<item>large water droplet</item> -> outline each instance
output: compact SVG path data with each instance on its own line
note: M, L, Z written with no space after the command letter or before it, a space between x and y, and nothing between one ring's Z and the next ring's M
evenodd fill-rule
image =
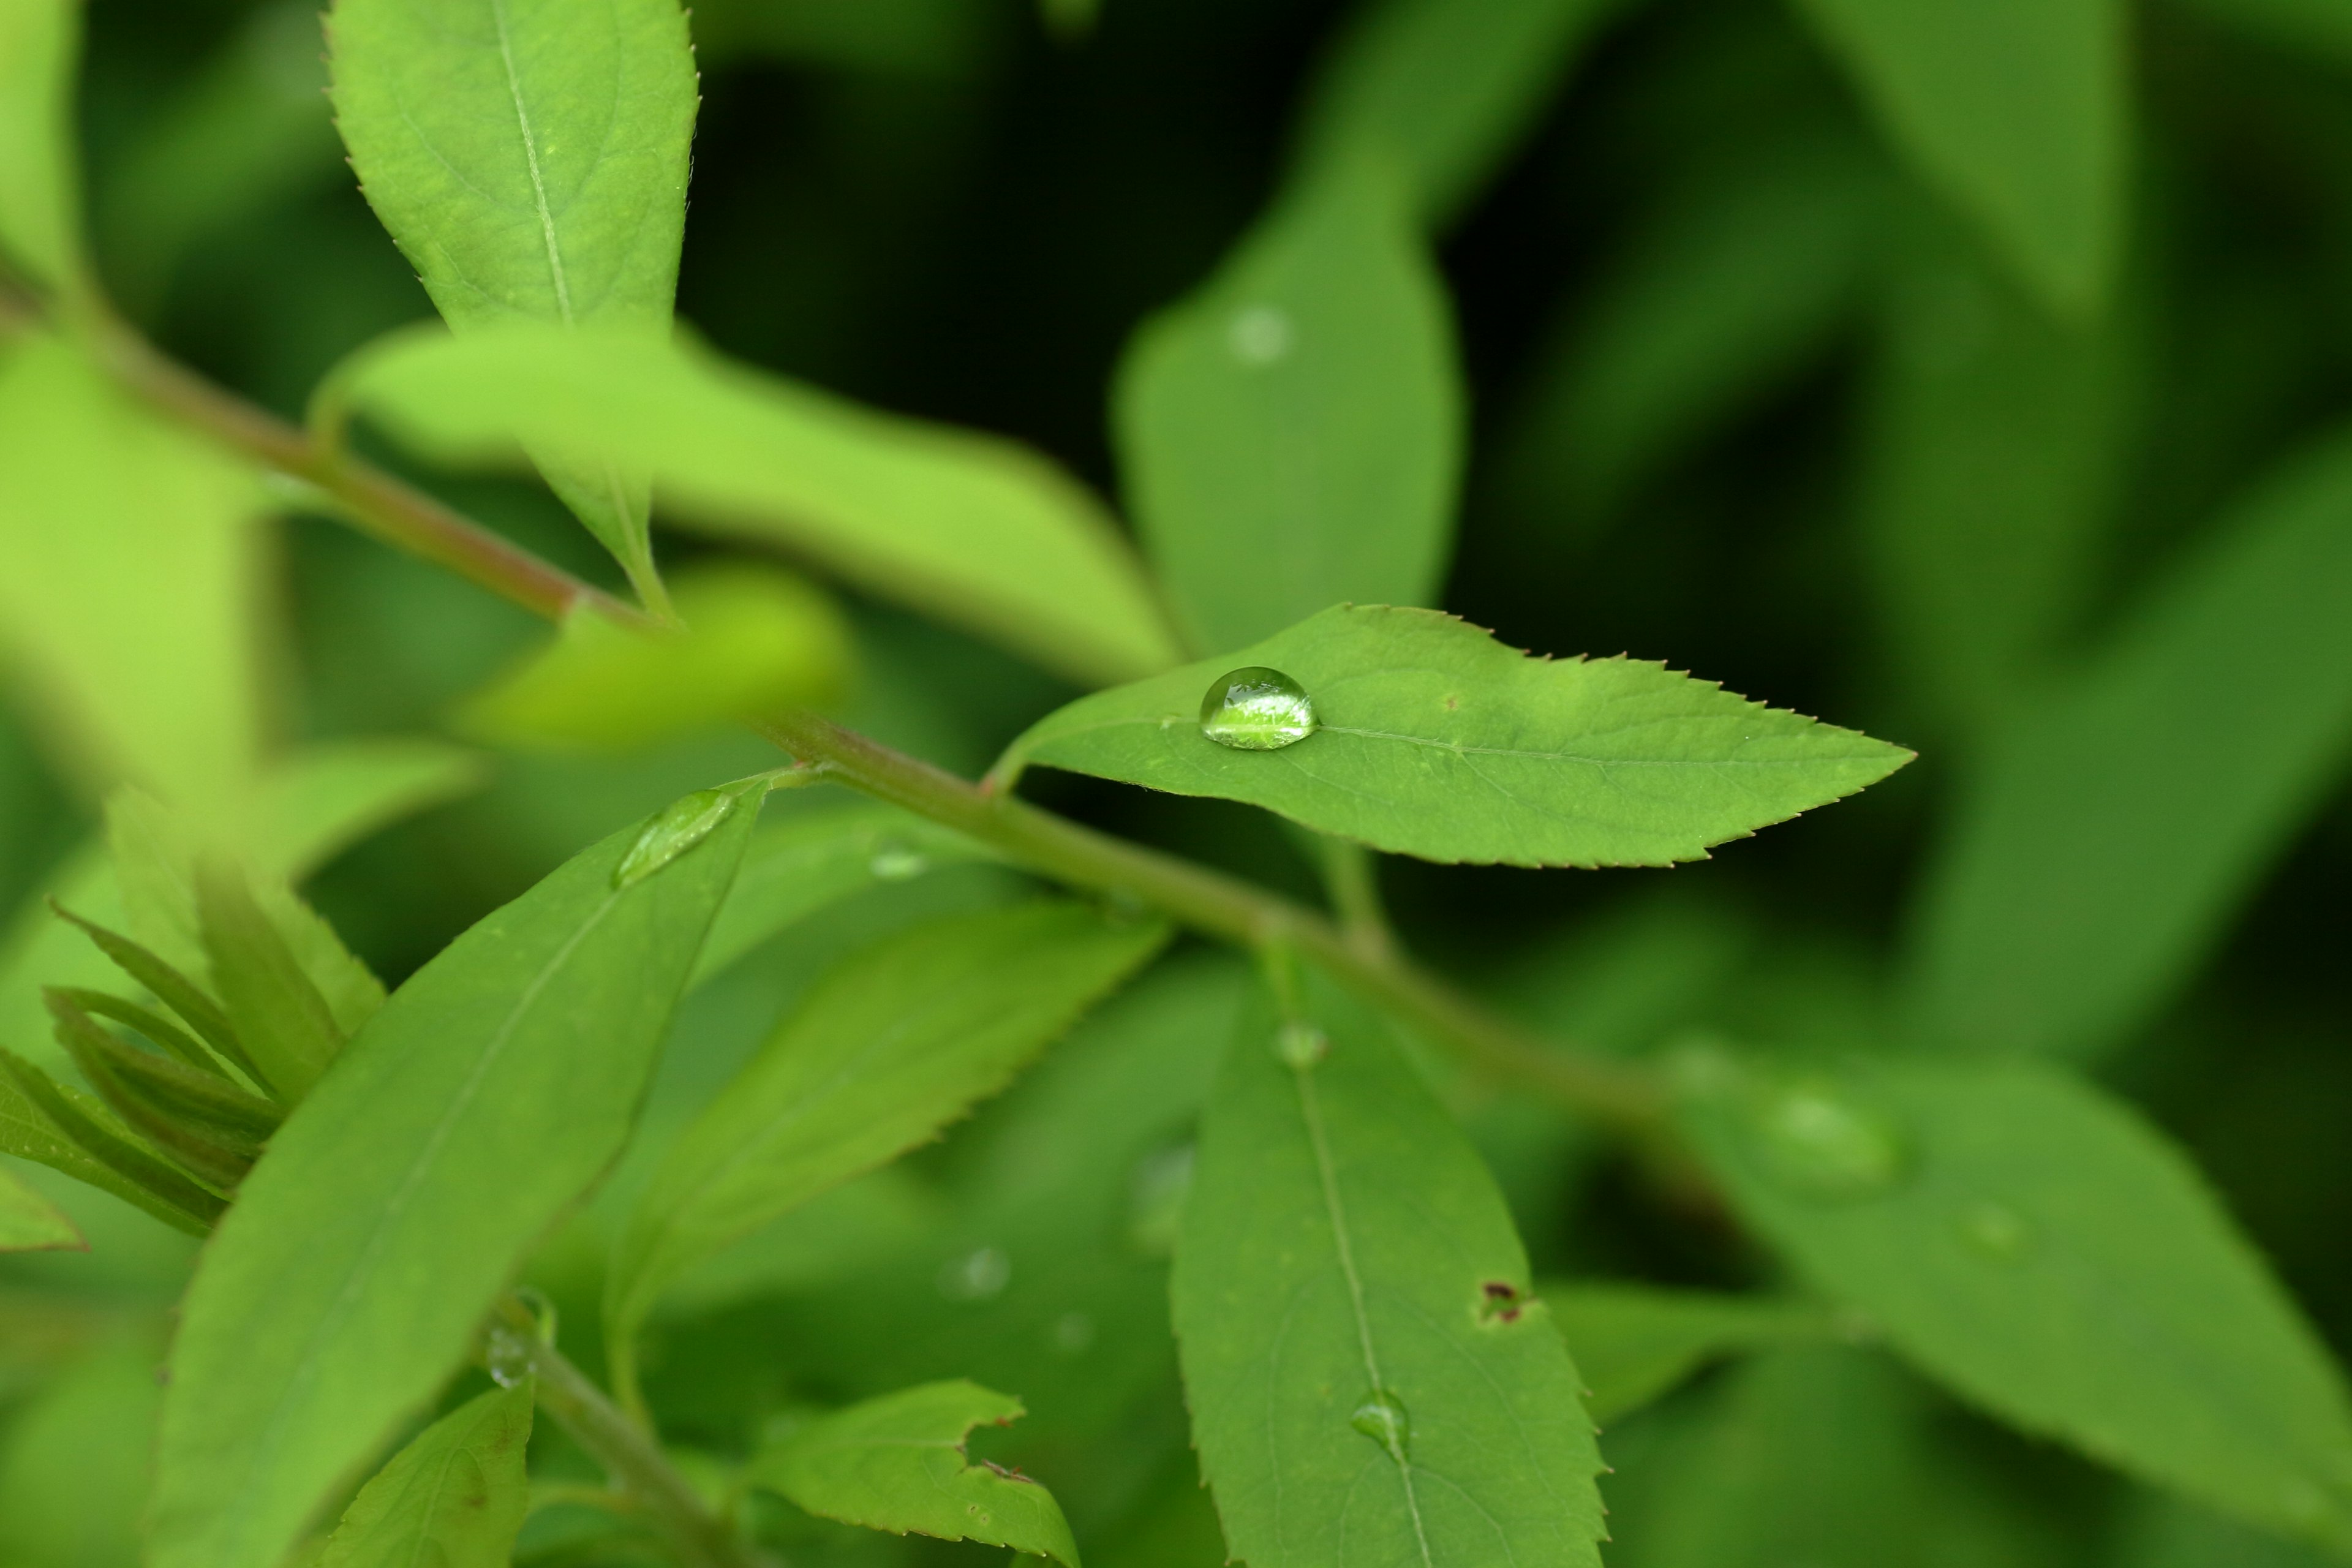
M1311 735L1318 724L1312 700L1297 680L1278 670L1263 667L1246 667L1231 671L1212 683L1204 696L1199 715L1202 734L1222 745L1243 750L1274 750L1290 745Z
M698 791L676 801L648 823L614 873L614 886L624 889L642 880L682 857L731 816L745 793L739 787Z
M1839 1086L1814 1080L1783 1084L1765 1093L1750 1110L1749 1139L1759 1163L1773 1181L1803 1195L1824 1201L1855 1200L1885 1192L1902 1179L1909 1162L1903 1134L1891 1119Z
M2032 1250L2035 1234L2030 1222L2009 1205L1990 1201L1981 1201L1970 1205L1957 1217L1956 1226L1960 1238L1972 1251L1997 1263L2018 1264Z
M1411 1433L1410 1421L1404 1404L1391 1390L1377 1389L1370 1391L1350 1415L1350 1426L1373 1440L1400 1465L1406 1461Z
M518 1329L501 1323L492 1327L485 1338L485 1361L489 1375L502 1387L512 1388L527 1381L532 1374L532 1343L530 1336Z
M1287 358L1296 344L1297 327L1290 314L1278 307L1256 303L1238 310L1229 320L1226 337L1228 349L1237 361L1253 367L1266 367Z

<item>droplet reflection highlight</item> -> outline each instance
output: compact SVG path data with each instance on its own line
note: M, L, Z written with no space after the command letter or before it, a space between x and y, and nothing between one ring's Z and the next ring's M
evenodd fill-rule
M1203 698L1200 712L1201 731L1210 740L1233 749L1266 751L1287 747L1313 734L1318 721L1312 700L1297 680L1281 671L1265 667L1246 667L1231 671L1212 683Z
M1751 1109L1748 1131L1751 1145L1764 1172L1778 1184L1801 1195L1822 1201L1848 1201L1874 1196L1894 1187L1905 1176L1910 1155L1903 1133L1889 1117L1835 1083L1810 1080L1781 1085L1764 1093Z

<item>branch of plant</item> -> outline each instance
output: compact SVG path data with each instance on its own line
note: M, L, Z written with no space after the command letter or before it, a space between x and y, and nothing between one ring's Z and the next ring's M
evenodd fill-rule
M856 788L965 833L1045 876L1162 912L1201 933L1249 946L1284 942L1446 1045L1477 1071L1537 1090L1572 1110L1607 1121L1646 1142L1659 1137L1664 1121L1664 1089L1647 1069L1541 1040L1481 1006L1386 943L1349 934L1315 911L1239 879L1083 826L991 787L959 778L808 712L792 712L753 726L794 758ZM337 448L322 448L291 426L194 375L117 322L100 333L100 354L126 384L184 422L322 493L339 514L380 540L438 563L551 620L585 603L623 619L645 619L642 613L496 535L387 473Z

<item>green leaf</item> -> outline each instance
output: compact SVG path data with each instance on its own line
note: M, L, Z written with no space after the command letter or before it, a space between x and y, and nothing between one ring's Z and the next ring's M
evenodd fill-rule
M1022 1475L969 1462L963 1447L970 1429L984 1423L1009 1425L1025 1413L1020 1401L962 1380L926 1384L864 1402L811 1423L753 1459L749 1475L755 1483L773 1489L812 1513L895 1533L917 1532L953 1541L967 1539L1055 1559L1069 1568L1079 1568L1079 1557L1060 1508L1044 1486Z
M214 1076L136 1048L111 1037L76 1005L70 993L54 990L48 994L58 1037L87 1079L122 1120L193 1173L220 1191L230 1192L246 1174L278 1120L275 1108Z
M2352 437L2337 437L2287 466L2226 517L2217 536L2179 563L2094 657L2001 736L1988 766L1970 782L1915 913L1909 995L1911 1024L1921 1037L1979 1048L2089 1057L2126 1038L2192 976L2263 872L2341 775L2352 727Z
M72 87L79 57L81 5L75 0L13 0L0 11L0 268L18 269L34 281L49 284L71 282L81 264L78 183L71 123Z
M248 806L259 743L260 678L256 602L261 492L254 473L207 443L162 422L65 343L44 336L17 336L0 350L0 650L45 721L64 760L100 786L128 777L215 828L235 831Z
M1898 147L1930 184L1978 225L2026 285L2061 315L2087 316L2104 303L2120 261L2125 224L2128 104L2126 18L2122 0L1801 0L1800 5Z
M2174 0L2179 5L2219 25L2339 68L2352 64L2352 13L2334 0Z
M226 1016L191 978L144 946L58 905L55 913L89 937L91 943L125 974L159 998L195 1031L211 1049L257 1082L266 1082L266 1076L257 1068Z
M1183 1212L1171 1294L1194 1437L1233 1556L1260 1568L1345 1563L1596 1564L1601 1510L1592 1478L1601 1466L1573 1366L1543 1302L1529 1293L1526 1262L1499 1194L1475 1152L1370 1019L1334 1001L1314 1014L1328 1032L1328 1055L1299 1068L1276 1056L1278 1037L1294 1061L1312 1058L1310 1025L1277 1026L1270 1007L1250 1008L1227 1051L1202 1124L1197 1168Z
M1159 950L1169 933L1156 922L1113 923L1080 904L1037 902L927 923L866 949L836 966L780 1025L750 1064L681 1136L653 1179L620 1242L607 1279L605 1321L616 1366L630 1364L630 1340L665 1285L691 1265L825 1190L927 1140L1005 1083L1036 1053Z
M318 1568L508 1568L530 1499L524 1458L533 1422L535 1389L530 1381L485 1393L436 1421L404 1447L358 1494L318 1559Z
M876 886L909 880L941 867L995 859L993 852L960 834L885 803L862 801L853 805L764 823L747 847L740 871L717 917L696 965L695 984L716 975L779 931L858 891Z
M721 792L706 792L586 850L436 955L365 1026L271 1144L208 1247L183 1308L160 1441L151 1558L153 1568L271 1568L295 1542L315 1510L461 1361L482 1315L527 1252L619 1153L696 951L731 877L755 813L748 802L719 818Z
M2311 1328L2181 1154L2126 1107L2070 1076L2030 1062L1910 1059L1807 1075L1704 1074L1688 1107L1687 1128L1742 1218L1827 1291L1868 1313L1895 1348L1963 1395L2027 1430L2059 1436L2122 1469L2284 1532L2352 1546L2352 1412L2340 1377Z
M88 1242L70 1218L37 1190L5 1169L0 1169L0 1253L37 1250L88 1250ZM8 1114L5 1101L0 1100L0 1115ZM8 1138L8 1131L0 1128L0 1140Z
M1189 637L1197 648L1218 649L1247 644L1339 600L1423 605L1436 598L1448 560L1463 441L1462 396L1445 297L1390 176L1375 162L1359 158L1303 187L1272 214L1202 289L1139 330L1118 373L1114 416L1130 506Z
M1360 11L1318 76L1302 125L1302 163L1310 180L1321 166L1368 152L1395 168L1421 220L1440 228L1470 205L1514 144L1522 137L1583 47L1622 0L1390 0Z
M157 1155L138 1135L117 1121L102 1103L68 1086L55 1083L36 1066L0 1048L0 1150L42 1163L129 1203L174 1227L202 1237L226 1207L221 1198Z
M0 1451L0 1561L47 1568L140 1568L140 1522L158 1394L153 1350L137 1337L99 1347L46 1388L12 1419Z
M676 521L785 548L872 591L965 627L1089 684L1129 679L1164 668L1177 656L1150 585L1100 505L1059 469L1012 443L880 414L818 391L733 364L699 347L514 326L455 342L432 333L401 333L364 351L339 376L342 393L403 440L442 460L493 460L520 438L552 448L598 447L654 471Z
M265 1088L288 1104L306 1097L343 1046L343 1037L326 999L254 896L241 870L215 863L199 867L196 877L199 916L213 977L230 1020Z
M515 319L665 335L676 294L698 84L685 19L675 0L336 0L327 22L336 121L369 201L452 327L461 332ZM647 533L647 493L640 466L591 446L536 455L547 479L642 588L656 595Z
M1703 858L1706 848L1860 790L1910 760L1902 749L1745 700L1647 661L1530 658L1463 622L1429 610L1339 605L1250 647L1075 702L1039 721L1010 746L999 773L1033 762L1184 795L1237 799L1265 807L1308 826L1432 860L1555 866L1656 865ZM1269 666L1304 685L1320 727L1301 742L1273 751L1234 751L1205 738L1197 719L1212 679L1237 666Z
M776 570L731 563L680 575L670 585L672 604L685 628L628 626L584 605L568 616L555 637L466 701L458 716L461 728L486 741L528 750L598 752L635 751L787 707L831 705L846 686L854 656L849 627L832 598L803 579Z
M1547 1286L1539 1291L1558 1322L1587 1384L1586 1408L1603 1427L1666 1394L1712 1360L1823 1336L1831 1327L1823 1312L1801 1302L1626 1284L1589 1284Z

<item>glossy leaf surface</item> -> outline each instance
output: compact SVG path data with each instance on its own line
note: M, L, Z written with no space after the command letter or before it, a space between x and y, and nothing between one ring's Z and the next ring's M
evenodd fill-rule
M0 1167L0 1253L37 1250L87 1249L86 1240L71 1220L49 1200L10 1171ZM6 1103L0 1100L0 1114L6 1114ZM17 1151L0 1142L10 1153ZM9 1138L9 1133L0 1131L0 1138Z
M968 1432L983 1423L1008 1425L1025 1413L1020 1401L962 1380L927 1384L873 1399L815 1420L755 1458L750 1472L755 1483L773 1489L814 1514L902 1534L912 1531L950 1540L971 1540L1054 1559L1070 1568L1079 1568L1078 1553L1059 1507L1046 1488L1032 1479L970 1462L963 1450Z
M1801 1301L1599 1282L1546 1286L1541 1291L1589 1388L1587 1409L1604 1427L1673 1389L1708 1363L1726 1356L1825 1335L1830 1329L1825 1313Z
M2339 1373L2295 1307L2180 1152L2123 1105L2060 1071L2027 1062L1933 1062L1916 1059L1798 1079L1728 1077L1696 1098L1687 1125L1741 1216L1822 1289L1867 1312L1895 1347L1964 1396L2026 1429L2062 1437L2116 1467L2284 1532L2352 1544L2352 1414Z
M183 1310L160 1445L152 1549L156 1567L267 1568L283 1554L330 1493L432 1394L463 1355L480 1316L529 1249L619 1152L695 952L730 879L755 813L751 801L653 875L615 885L642 835L633 827L589 849L466 933L420 971L365 1026L270 1145L208 1249Z
M1307 826L1433 860L1554 866L1659 865L1704 857L1706 848L1862 789L1909 760L1900 748L1746 700L1652 662L1530 658L1463 622L1432 611L1339 605L1247 648L1069 704L1015 741L1007 756L1180 794L1223 797L1262 805ZM1264 665L1287 673L1307 690L1320 725L1312 736L1275 752L1236 752L1203 738L1196 718L1202 692L1233 665Z
M994 639L1056 670L1096 684L1163 668L1176 655L1149 584L1101 507L1061 470L1013 443L895 417L722 360L700 348L514 328L462 341L407 333L370 351L351 371L351 397L404 438L443 458L478 460L499 457L519 437L554 448L601 447L653 471L677 521L743 539L782 545L870 590Z
M484 1394L435 1422L407 1445L359 1492L317 1560L317 1568L506 1568L530 1499L524 1458L534 1418L534 1389L529 1381Z
M1479 1158L1369 1016L1318 1007L1329 1048L1318 1065L1297 1069L1276 1058L1275 1015L1264 1005L1247 1011L1223 1061L1202 1123L1197 1167L1181 1224L1171 1295L1193 1437L1234 1556L1260 1568L1330 1564L1595 1564L1602 1524L1592 1477L1601 1466L1575 1370L1544 1304L1530 1294L1524 1257L1500 1196Z
M1929 874L1913 932L1911 1021L1923 1038L1968 1047L2090 1057L2122 1041L2193 974L2240 901L2339 776L2352 739L2352 443L2338 437L2289 467L2226 518L2219 537L2184 560L2129 616L2105 647L2005 732Z
M1140 329L1120 370L1114 416L1131 509L1193 646L1207 650L1237 647L1339 601L1433 604L1449 557L1464 421L1447 305L1393 180L1377 161L1349 161L1278 208L1200 292Z

